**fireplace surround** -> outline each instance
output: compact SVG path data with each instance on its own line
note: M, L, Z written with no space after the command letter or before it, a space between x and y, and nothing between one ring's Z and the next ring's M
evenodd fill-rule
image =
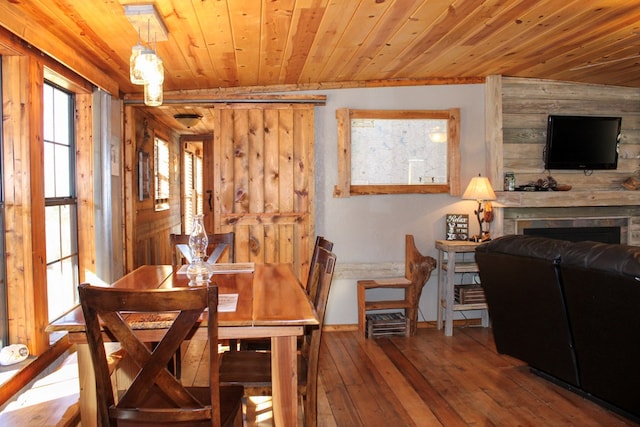
M576 242L581 241L593 241L603 243L621 244L621 238L620 227L614 226L596 226L592 227L554 227L532 228L526 228L522 230L523 234L535 236L552 238Z
M598 206L594 207L501 207L500 212L500 220L495 223L494 235L521 234L530 234L545 235L554 234L556 238L575 241L582 240L592 240L610 243L633 244L633 218L640 215L640 208L633 206L613 206L607 207ZM617 232L617 239L612 235Z

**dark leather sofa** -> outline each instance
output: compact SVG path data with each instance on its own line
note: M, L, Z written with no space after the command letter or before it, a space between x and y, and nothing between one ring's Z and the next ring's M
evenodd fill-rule
M485 291L497 352L518 358L549 379L591 398L635 420L640 421L640 247L592 242L571 242L524 235L510 235L501 237L480 245L476 250L476 259L479 269L480 280Z

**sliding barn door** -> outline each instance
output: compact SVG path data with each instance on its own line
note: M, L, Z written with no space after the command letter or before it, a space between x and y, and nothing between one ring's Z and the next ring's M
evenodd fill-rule
M205 190L212 189L210 203L209 194L205 194L205 210L208 228L218 232L236 231L236 261L271 262L291 262L299 278L305 282L314 236L314 105L280 104L241 104L234 105L217 106L210 110L214 117L214 137L212 147L205 148Z

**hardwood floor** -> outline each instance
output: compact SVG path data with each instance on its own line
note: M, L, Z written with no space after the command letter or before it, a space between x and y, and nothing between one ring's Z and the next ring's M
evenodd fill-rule
M576 394L562 388L530 372L528 367L518 360L496 353L490 329L474 327L470 328L454 328L454 337L444 337L442 332L432 328L420 329L413 338L397 337L373 340L361 338L357 332L328 332L323 335L320 363L319 426L602 426L631 426L638 425ZM258 413L268 418L261 422L247 425L270 425L268 401L261 403L267 409L258 408ZM198 357L188 350L184 365ZM191 369L183 369L183 374L190 375Z

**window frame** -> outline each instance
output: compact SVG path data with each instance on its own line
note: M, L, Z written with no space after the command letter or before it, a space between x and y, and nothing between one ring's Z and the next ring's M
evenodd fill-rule
M78 238L78 229L79 225L78 212L77 184L76 179L77 170L75 152L76 154L76 125L75 114L76 104L75 93L62 87L54 82L45 79L43 85L43 96L46 87L51 87L54 91L58 91L68 96L68 109L67 113L68 123L68 168L68 194L50 196L44 195L45 219L47 219L48 208L55 208L63 206L71 207L69 221L69 249L67 254L61 254L59 258L51 259L49 252L46 259L47 273L47 289L50 289L52 277L48 274L52 266L59 263L61 271L65 270L64 265L71 261L71 271L73 283L71 284L72 300L70 305L55 313L48 313L51 307L49 291L47 294L47 316L50 322L79 303L77 288L80 282L80 254ZM50 141L45 138L45 133L43 133L43 150L50 144L59 145L60 141ZM43 123L45 115L45 104L43 99ZM48 236L45 229L45 242ZM65 245L61 244L61 251ZM65 237L61 236L61 242Z
M363 110L344 108L336 109L336 114L338 130L338 182L334 189L334 197L347 197L355 195L402 194L435 194L444 193L454 196L460 195L460 109L456 108L441 110ZM351 181L352 169L352 130L351 121L357 119L388 120L447 120L447 157L442 160L447 162L447 178L445 184L409 184L405 185L393 184L353 185Z
M171 195L171 169L170 165L171 159L171 153L169 141L156 135L154 138L154 211L161 211L170 209L169 203Z

